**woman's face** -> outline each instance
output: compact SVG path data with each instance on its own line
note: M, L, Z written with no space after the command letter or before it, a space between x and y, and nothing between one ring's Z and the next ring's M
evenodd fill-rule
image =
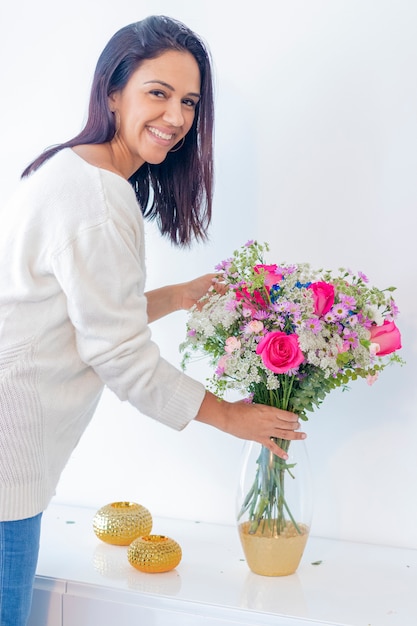
M158 164L165 160L167 153L190 131L195 115L195 109L200 97L200 72L195 58L188 52L169 50L154 59L145 60L132 75L124 89L109 96L109 105L116 118L116 133L110 144L115 165L128 178L144 163Z

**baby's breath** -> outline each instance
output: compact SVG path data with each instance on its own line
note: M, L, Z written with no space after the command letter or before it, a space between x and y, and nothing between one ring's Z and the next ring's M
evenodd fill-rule
M378 357L371 341L371 328L396 319L398 309L392 297L393 287L383 290L370 286L367 277L361 272L355 274L349 269L341 268L334 274L329 270L313 270L308 263L292 264L280 263L266 266L265 255L269 250L268 244L251 241L217 266L226 293L212 293L190 310L187 326L187 337L181 345L184 368L193 356L207 355L215 370L209 382L211 389L222 397L230 390L238 391L246 398L250 393L257 402L270 403L272 398L281 408L295 410L303 419L307 419L307 413L317 407L331 390L359 377L373 382L378 374L391 362L402 362L394 352L383 358ZM296 336L299 349L302 354L302 361L277 374L257 352L260 342L271 334L280 332L285 336ZM318 307L313 286L323 284L333 295L326 310Z

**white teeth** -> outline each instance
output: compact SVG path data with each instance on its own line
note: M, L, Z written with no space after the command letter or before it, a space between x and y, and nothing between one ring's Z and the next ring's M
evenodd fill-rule
M169 134L169 135L162 132L155 128L149 127L149 131L158 137L166 140L170 140L174 136L173 134Z

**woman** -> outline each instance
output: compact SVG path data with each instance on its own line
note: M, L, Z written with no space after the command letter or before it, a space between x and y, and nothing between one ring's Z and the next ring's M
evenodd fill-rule
M264 406L220 401L197 382L162 359L151 338L148 323L176 310L189 308L213 286L214 274L145 293L143 216L157 220L162 234L180 246L205 237L211 216L213 100L209 54L201 40L184 25L166 17L150 17L115 33L98 60L91 92L88 120L82 132L70 141L45 151L25 170L19 188L1 217L0 250L0 626L21 626L27 622L37 558L41 515L52 497L61 472L95 410L104 385L145 414L179 430L194 418L238 437L257 440L285 459L285 454L270 437L301 439L297 415Z

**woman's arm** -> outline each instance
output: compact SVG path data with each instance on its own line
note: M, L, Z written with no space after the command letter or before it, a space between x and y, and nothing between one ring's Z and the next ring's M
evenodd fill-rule
M216 278L216 274L207 274L187 282L162 287L145 293L148 302L147 309L149 323L157 320L175 311L179 310L188 309L195 304L206 294L213 285Z
M207 391L196 418L196 420L210 425L239 438L256 441L260 443L281 458L286 459L287 455L271 438L291 440L304 439L307 435L302 432L297 432L300 426L297 415L293 413L268 406L259 404L253 404L242 401L231 403L220 399Z
M297 432L300 427L298 416L293 413L264 405L242 402L228 402L218 398L207 390L197 415L196 420L210 425L239 438L257 441L282 458L287 458L287 454L270 438L293 440L306 438L305 432ZM216 274L208 274L188 282L168 286L145 293L148 303L148 318L150 323L176 310L187 309L198 302L212 287L221 290L221 284L216 284Z

